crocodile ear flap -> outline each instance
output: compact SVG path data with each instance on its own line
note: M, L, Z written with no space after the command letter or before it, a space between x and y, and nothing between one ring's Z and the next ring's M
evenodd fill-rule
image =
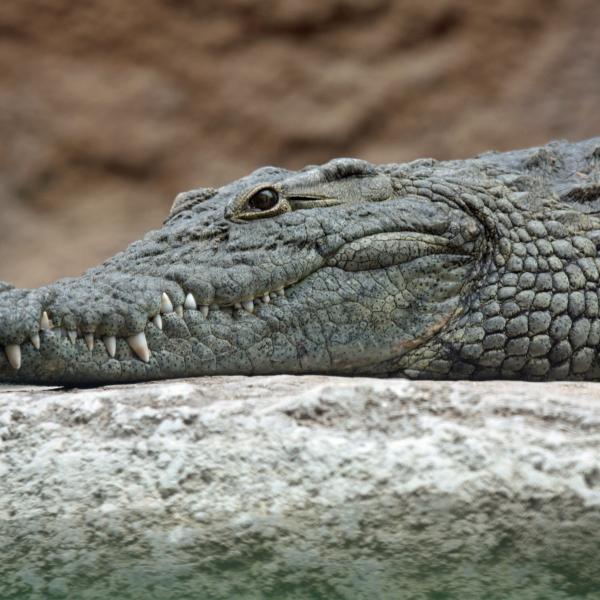
M172 220L176 216L198 204L213 197L217 194L217 190L214 188L199 188L197 189L180 193L175 198L168 216L164 223L166 223Z

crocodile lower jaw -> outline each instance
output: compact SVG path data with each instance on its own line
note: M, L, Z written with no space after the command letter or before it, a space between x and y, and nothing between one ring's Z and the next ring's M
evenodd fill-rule
M286 286L280 286L275 289L262 293L252 298L248 298L229 304L199 304L191 292L187 294L183 305L174 306L168 295L163 291L160 302L160 311L153 315L149 315L149 322L162 331L162 315L175 313L178 317L184 317L184 311L197 311L206 319L211 311L226 310L244 311L253 315L256 303L269 304L274 297L285 297L285 290L291 283ZM44 338L40 333L45 332L49 335L60 336L67 343L75 344L79 337L83 338L91 353L97 341L101 341L104 345L109 358L115 358L118 337L113 335L97 337L94 332L83 332L79 330L70 330L60 326L54 326L46 311L42 311L39 322L39 331L30 337L30 342L36 350L39 350ZM150 359L150 352L147 342L145 332L141 331L131 336L123 337L134 354L141 360L147 363ZM21 367L22 361L21 344L7 344L3 349L12 368L18 371Z

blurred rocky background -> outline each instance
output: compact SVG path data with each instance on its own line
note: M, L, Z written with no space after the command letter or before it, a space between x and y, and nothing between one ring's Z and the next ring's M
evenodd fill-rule
M0 4L0 278L24 286L44 284L60 276L76 275L160 224L177 192L204 185L217 186L267 163L295 168L345 154L380 162L404 161L423 156L459 158L490 149L500 150L539 144L554 138L578 139L600 134L600 2L593 0L497 0L493 3L470 0L156 0L137 1L6 0Z

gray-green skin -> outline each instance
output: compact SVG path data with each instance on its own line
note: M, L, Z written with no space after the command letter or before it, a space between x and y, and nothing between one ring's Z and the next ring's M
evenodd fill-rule
M356 159L339 159L295 172L268 166L219 189L199 189L179 195L163 227L79 278L65 279L39 289L21 290L0 283L0 346L20 348L20 369L0 350L0 382L79 385L218 374L317 373L428 378L600 379L599 257L600 217L600 137L580 143L555 142L543 147L506 153L491 153L469 160L442 162L427 160L376 166ZM151 356L132 351L126 339L144 331ZM116 356L111 357L102 341L116 335ZM39 330L43 311L50 317L53 329ZM162 331L156 324L164 292L172 302L162 304ZM93 351L86 344L85 333L95 335ZM40 334L39 350L29 339ZM273 293L285 287L285 296Z

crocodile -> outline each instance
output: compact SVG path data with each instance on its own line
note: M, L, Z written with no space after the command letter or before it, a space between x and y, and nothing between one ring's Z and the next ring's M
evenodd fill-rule
M375 165L360 159L342 158L296 171L267 166L220 188L199 188L178 195L163 226L79 277L62 279L38 289L18 289L0 282L0 382L64 385L95 385L200 375L301 373L446 379L600 380L599 241L600 237L600 137L576 143L561 141L525 150L486 153L470 159L443 161L421 159L406 163Z

